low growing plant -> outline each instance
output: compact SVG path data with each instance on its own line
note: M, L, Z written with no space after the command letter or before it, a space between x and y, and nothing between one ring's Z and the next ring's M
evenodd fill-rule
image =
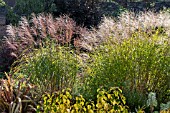
M74 113L96 113L94 112L101 113L115 113L113 112L120 113L128 113L127 106L124 104L126 104L126 100L124 96L123 97L122 92L119 88L113 87L109 89L111 90L98 89L98 93L96 103L92 101L88 101L84 99L81 95L79 96L74 97L70 94L70 90L64 90L61 92L57 92L51 95L49 94L45 94L43 97L43 103L37 106L37 113L71 113L69 112Z
M166 113L170 112L170 101L169 101L165 104L162 103L160 106L161 108L161 112L159 113Z
M154 109L154 107L157 107L158 103L157 104L156 93L152 92L150 92L148 96L147 105L148 106L150 107L150 112L153 113Z
M147 106L150 107L150 112L153 113L158 113L158 111L155 111L154 108L157 107L158 103L157 102L156 93L152 92L151 91L148 95ZM166 104L162 103L160 105L160 113L169 113L170 109L170 102L169 100Z

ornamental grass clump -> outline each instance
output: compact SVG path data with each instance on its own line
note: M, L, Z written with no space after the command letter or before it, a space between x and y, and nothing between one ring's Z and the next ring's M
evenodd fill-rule
M158 103L164 102L168 101L169 97L168 98L170 87L170 82L169 84L170 78L169 74L170 64L170 53L169 38L165 36L159 35L158 31L155 30L156 34L150 35L144 32L142 33L134 33L131 38L126 39L117 44L117 40L113 40L111 36L108 42L100 46L94 53L91 58L92 58L90 66L87 71L88 77L86 84L82 91L85 97L92 98L98 93L93 89L97 89L99 87L105 87L107 88L111 86L119 86L123 91L127 100L128 106L133 109L139 107L135 105L139 105L143 106L145 104L144 100L148 97L146 95L151 91L156 93L158 98ZM131 93L135 91L137 93ZM132 94L136 94L133 97ZM133 102L137 102L136 104Z
M31 112L35 112L34 106L35 107L36 105L36 101L37 103L40 98L42 96L37 93L39 92L36 92L36 87L34 85L30 84L28 79L16 79L12 78L12 75L7 75L6 73L6 78L8 79L0 79L0 112L3 113L14 113Z
M133 34L135 32L144 32L151 35L152 34L154 34L156 30L160 30L161 31L160 33L167 35L169 38L170 34L170 17L169 13L165 12L155 13L151 11L147 11L149 12L141 12L137 14L136 14L133 12L126 12L122 13L119 17L115 19L116 18L107 17L103 18L103 19L97 30L94 30L94 33L88 35L88 37L90 37L97 40L98 43L100 43L104 41L107 41L107 37L110 37L116 39L120 42L121 41L124 39L130 38Z
M90 46L82 46L85 45L89 45L85 43L85 40L82 44L81 41L84 33L88 33L87 29L77 26L75 22L70 18L67 16L61 16L57 18L52 18L54 17L50 14L41 14L37 15L37 17L34 13L31 18L33 19L29 20L24 17L23 16L17 27L11 25L7 26L7 35L8 36L3 39L2 46L0 52L0 63L1 67L0 68L0 72L3 71L9 71L9 69L11 65L16 59L20 58L21 53L26 50L28 54L30 52L31 52L33 48L38 48L43 45L43 42L47 39L51 38L50 39L54 40L57 44L65 46L69 46L73 48L83 48L83 50L88 50Z
M66 88L70 88L74 90L76 84L77 76L79 71L80 65L79 59L73 50L72 51L69 47L65 47L59 46L54 42L47 42L46 46L42 47L39 49L37 49L30 53L26 55L16 62L13 64L17 63L18 65L13 68L12 68L11 72L15 72L14 73L17 77L17 73L22 73L25 75L22 77L26 78L29 78L30 82L38 86L42 93L45 92L51 92L61 90Z

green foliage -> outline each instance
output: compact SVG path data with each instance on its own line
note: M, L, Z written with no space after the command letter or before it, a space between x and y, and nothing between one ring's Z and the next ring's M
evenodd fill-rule
M71 90L63 90L62 92L58 92L54 94L50 95L51 94L47 94L43 96L43 103L37 106L37 113L43 113L41 112L48 113L71 113L69 112L74 113L96 113L94 112L101 113L114 113L112 112L121 113L128 113L126 103L125 97L122 95L122 91L118 88L112 87L107 91L103 89L98 89L97 101L96 106L93 101L87 101L80 95L81 96L76 96L75 99L71 96L70 91Z
M144 92L143 94L142 92L135 89L132 90L127 88L126 90L124 87L123 92L126 97L127 104L131 110L132 111L137 111L135 112L140 111L144 111L145 107L146 109L147 96Z
M7 20L8 22L14 24L12 25L18 24L19 21L22 15L23 16L30 17L32 13L39 14L37 13L48 12L48 13L51 12L55 11L56 8L54 2L53 4L54 0L16 0L16 3L14 7L7 6L8 13L7 14Z
M164 111L168 111L169 110L170 112L170 101L169 101L165 104L161 103L160 105L162 113Z
M98 89L97 92L98 93L97 96L97 102L96 106L97 108L97 112L99 113L104 111L105 112L107 111L109 113L117 112L120 113L125 113L129 112L127 110L127 106L125 106L126 102L126 101L125 97L122 94L122 90L118 88L114 87L111 87L109 90L109 91Z
M6 75L4 73L0 72L0 79L4 77Z
M154 109L154 107L157 107L157 103L158 105L156 97L156 93L150 92L148 96L147 105L148 106L150 107L150 112L152 113Z
M147 106L151 106L156 107L157 106L156 93L150 92L148 96L147 105Z
M42 91L48 91L52 92L56 90L61 90L64 88L73 88L74 85L76 81L77 74L79 70L79 64L77 56L74 52L75 51L70 50L70 48L66 47L62 47L58 45L52 41L45 41L44 46L40 48L35 50L29 54L27 55L17 62L15 63L19 63L19 65L15 67L14 71L12 71L18 73L22 73L26 76L24 77L28 77L32 83L39 86Z
M170 13L170 8L168 8L164 7L163 10L159 11L162 13Z
M147 105L148 106L150 107L150 112L153 113L158 113L158 111L154 111L154 107L156 107L158 103L157 104L156 93L150 92L148 96ZM169 113L170 111L170 102L169 100L166 104L162 103L160 105L160 113Z
M62 113L67 112L67 111L70 107L72 97L69 90L62 90L62 92L58 92L54 94L50 95L50 94L43 95L43 101L42 105L44 106L38 105L37 108L37 113L40 113L40 110L43 109L44 113L49 113L47 112L54 113Z
M51 6L55 5L53 3L54 0L35 0L37 1L33 0L16 0L16 4L14 8L14 10L17 14L22 15L20 14L25 15L30 15L32 13L37 13L35 14L47 11L53 11L54 9L55 8Z
M12 24L15 25L17 24L20 19L20 16L19 15L15 13L12 7L6 6L7 7L7 11L8 11L6 16L7 18L7 22Z
M90 68L86 71L89 77L86 81L85 87L82 91L87 98L93 98L97 92L93 89L97 89L97 87L103 87L118 86L122 88L125 94L127 94L132 91L135 91L144 96L138 96L140 98L146 97L145 95L151 91L156 92L159 102L163 101L167 101L168 97L167 95L170 88L170 84L169 83L170 79L169 74L170 64L169 66L170 60L169 56L170 54L170 48L169 44L168 37L159 35L159 31L154 34L138 33L133 34L132 38L125 39L120 41L119 39L108 39L109 41L102 45L99 49L95 51L94 55L92 55L92 62ZM130 95L133 96L135 95Z
M2 0L0 0L0 8L6 5L6 3Z

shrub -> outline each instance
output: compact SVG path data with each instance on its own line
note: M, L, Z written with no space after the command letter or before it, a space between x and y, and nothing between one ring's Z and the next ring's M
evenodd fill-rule
M30 17L31 14L34 13L36 14L44 12L50 13L50 12L52 13L55 9L56 8L54 3L52 2L55 0L35 0L37 1L31 0L16 0L15 3L14 7L7 6L7 11L8 9L7 15L7 19L8 23L11 23L15 25L16 23L17 25L19 21L21 17L21 16L25 16Z
M8 10L7 18L9 23L17 24L20 19L20 17L24 15L25 16L29 17L31 14L32 13L36 13L36 14L44 12L49 13L53 13L58 17L61 15L66 14L70 15L77 23L81 25L85 25L89 27L95 25L97 25L101 19L103 13L101 9L100 8L99 4L101 0L91 0L93 1L85 0L35 0L37 1L31 0L16 0L16 4L14 7L14 8L8 6L7 8Z
M83 113L89 112L92 113L96 112L100 113L101 112L107 112L111 113L115 112L119 113L124 112L122 113L127 113L127 106L124 104L126 103L125 98L122 94L122 91L118 88L110 88L110 90L98 89L98 93L96 102L98 103L94 104L94 102L86 101L81 95L75 97L75 101L74 103L74 99L71 95L69 90L63 90L62 92L58 92L51 95L49 94L43 96L43 103L37 106L37 113L45 112L56 113L69 113L69 112L73 113L77 112L76 113L80 112Z
M98 25L98 24L100 21L103 13L99 6L100 1L103 1L101 0L55 0L54 3L55 3L57 8L56 12L53 13L58 16L58 15L65 14L69 14L78 24L87 26L88 27L94 26Z
M117 86L121 87L126 97L129 93L131 98L132 96L130 92L134 91L144 96L137 96L137 97L141 98L146 97L147 93L151 91L155 92L158 97L158 103L163 102L168 100L168 91L170 88L169 82L170 78L168 73L170 68L169 65L170 61L169 57L170 53L170 48L169 44L168 37L159 36L159 32L156 31L157 33L151 36L145 33L139 33L133 34L133 37L120 41L110 39L111 41L101 45L99 49L95 51L94 55L92 55L92 62L90 68L86 71L89 77L86 82L85 88L83 89L85 97L89 98L93 98L97 92L93 89L97 89L97 87L105 87L107 88L111 86ZM138 99L142 102L141 104L139 100L137 105L144 104L142 99ZM130 101L127 96L127 103L131 108ZM135 97L132 103L138 98ZM132 109L136 107L133 105Z
M17 59L18 59L21 54L26 48L28 53L33 48L37 48L43 44L41 43L49 37L57 43L61 45L65 45L72 46L73 48L77 47L82 48L85 50L89 50L90 49L86 46L81 46L85 44L86 43L81 43L80 39L82 38L84 33L88 33L87 29L76 26L76 24L72 19L67 16L62 16L58 18L53 18L53 16L49 14L50 15L39 14L41 15L35 16L33 13L31 21L27 20L24 16L22 19L23 20L19 22L19 26L17 27L11 26L11 25L7 27L7 38L4 39L0 52L0 63L2 67L0 71L8 71L8 66L10 69L11 64Z
M53 3L54 0L35 0L37 1L31 0L16 0L16 4L14 8L14 10L17 14L22 15L31 15L33 12L37 14L40 13L47 11L47 12L55 10L53 8L52 10L54 4Z
M30 82L38 86L42 92L52 92L57 90L61 90L65 88L70 88L74 90L74 87L77 79L77 75L79 71L80 62L76 54L71 50L67 47L63 47L59 46L54 43L50 42L51 43L45 44L44 49L43 47L32 52L27 55L17 62L18 66L14 67L12 71L16 73L22 73L26 76L25 77L30 79Z

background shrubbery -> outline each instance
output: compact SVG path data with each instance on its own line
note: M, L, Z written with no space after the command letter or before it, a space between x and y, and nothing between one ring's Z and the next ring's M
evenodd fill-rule
M54 4L55 2L57 9L55 13L54 11L54 15L69 14L78 24L85 25L89 27L96 26L100 21L103 14L103 12L99 6L99 4L101 0L55 0Z
M102 15L103 17L103 12L101 8L99 7L101 0L35 0L37 1L31 0L16 0L16 6L15 4L14 8L8 7L7 10L8 8L7 18L9 23L17 24L21 16L25 16L30 17L31 13L35 13L36 14L44 12L47 13L52 13L56 16L59 17L60 15L67 14L77 22L77 24L82 25L89 26L87 27L95 26L100 22Z
M7 5L6 4L7 10L7 22L10 23L14 24L15 25L17 24L21 17L22 16L30 17L32 13L38 14L39 13L45 12L48 13L52 13L56 8L54 2L53 4L54 0L35 0L37 1L33 0L16 0L16 2L14 6L15 7L11 7Z

